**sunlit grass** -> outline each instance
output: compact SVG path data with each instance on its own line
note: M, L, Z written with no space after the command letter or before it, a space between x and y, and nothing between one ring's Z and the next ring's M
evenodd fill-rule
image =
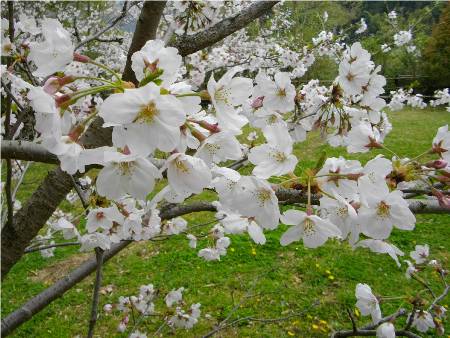
M232 245L220 262L206 262L196 256L197 251L189 248L187 241L182 235L161 243L140 243L132 245L105 265L104 285L113 284L113 293L101 296L101 305L117 302L118 296L136 294L140 285L152 283L164 293L180 286L187 288L185 299L188 304L198 302L202 304L202 318L193 331L164 332L164 336L198 337L212 329L213 325L225 318L234 306L246 298L233 317L252 316L260 318L277 318L308 308L317 300L320 304L309 309L305 315L282 322L265 324L242 322L240 326L230 328L221 332L222 337L319 337L328 335L328 328L352 327L344 311L346 307L354 308L354 288L359 281L370 284L375 293L390 296L413 295L420 287L404 278L404 266L399 269L387 255L376 255L364 250L353 251L347 244L332 241L317 249L306 249L300 242L283 248L278 240L285 227L267 234L267 245L257 246L246 236L232 236ZM44 259L37 253L28 254L13 268L2 285L2 315L8 313L80 264L81 259L76 248L58 248L54 258ZM17 330L12 337L72 337L86 334L93 280L90 276ZM416 110L409 109L389 114L394 128L384 144L401 156L414 157L429 148L438 127L450 122L450 113L437 109ZM434 256L449 266L450 230L450 215L419 215L413 232L393 231L392 241L407 254L418 244L429 243ZM307 141L295 147L295 153L300 158L299 171L315 164L321 152L325 151L328 157L340 155L365 162L377 153L389 154L381 150L365 154L348 155L343 148L330 148L318 134L312 134ZM51 166L33 164L18 196L22 200L27 198ZM121 318L118 313L106 314L101 311L96 331L98 337L116 336L115 329ZM213 213L203 212L186 217L192 225L214 219ZM155 318L144 322L140 329L151 337L161 323ZM385 313L396 310L402 304L398 301L381 305ZM214 199L214 194L209 192L198 198ZM437 290L438 280L432 276L433 285ZM242 170L251 173L251 166ZM69 210L69 204L65 202L64 209ZM206 319L204 314L209 314L212 318ZM256 280L255 288L249 292Z

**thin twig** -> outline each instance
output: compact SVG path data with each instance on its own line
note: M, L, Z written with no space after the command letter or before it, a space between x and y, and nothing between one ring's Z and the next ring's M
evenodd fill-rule
M78 242L65 242L63 243L57 243L43 246L35 247L30 247L26 249L25 248L25 253L29 253L43 250L51 248L68 246L79 245L82 243Z
M136 4L132 4L132 5L128 7L128 3L129 2L125 1L120 15L115 18L109 25L92 36L83 41L80 42L75 48L75 50L79 49L79 48L88 43L95 40L98 40L99 37L106 32L111 29L124 18L125 18L130 8L131 8Z
M81 202L84 209L87 210L89 207L89 203L84 195L84 193L80 187L77 181L72 174L71 177L73 184L75 190L80 199Z
M97 264L96 273L96 277L94 286L92 304L90 321L89 322L89 328L87 338L93 338L94 330L97 319L98 314L99 292L102 281L102 277L103 255L104 251L99 248L95 248Z

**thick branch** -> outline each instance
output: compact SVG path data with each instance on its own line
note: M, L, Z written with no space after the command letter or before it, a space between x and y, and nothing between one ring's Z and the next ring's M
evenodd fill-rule
M1 145L1 155L2 159L15 159L20 160L37 162L55 164L60 164L57 156L47 151L42 145L27 141L16 141L2 140Z
M26 202L20 210L14 215L14 219L12 225L7 225L2 229L1 240L1 268L2 280L11 268L22 256L25 249L36 235L60 203L70 191L72 188L72 180L70 176L59 168L57 168L49 172L49 173L40 186Z
M238 13L217 23L212 26L193 35L185 35L177 39L173 45L173 46L177 48L182 56L188 55L212 45L246 26L251 22L261 16L272 8L279 1L258 1L253 3Z

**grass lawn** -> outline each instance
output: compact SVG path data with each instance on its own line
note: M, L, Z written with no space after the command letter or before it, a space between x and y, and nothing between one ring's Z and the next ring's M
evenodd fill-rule
M242 321L239 325L221 331L217 337L323 337L329 335L330 329L352 328L344 309L355 307L354 289L358 282L368 283L376 294L387 296L415 295L421 288L417 283L404 277L405 263L400 269L388 255L378 255L363 249L353 250L345 243L330 241L318 249L307 249L299 242L284 248L279 245L279 238L285 227L281 225L278 230L267 233L267 245L257 246L246 236L232 236L232 245L220 262L206 262L196 256L197 250L190 249L185 236L178 236L161 243L134 243L105 265L104 285L112 285L113 292L100 296L101 307L107 303L116 303L120 295L136 295L140 285L151 283L163 293L182 286L186 288L184 298L188 304L201 302L202 315L199 324L191 331L163 331L163 336L198 337L210 331L216 323L224 319L236 305L241 304L231 318L250 316L261 318L277 318L305 310L303 314L285 321L268 323ZM80 255L75 247L58 248L53 258L45 259L38 253L28 254L12 269L2 285L2 315L8 314L28 299L68 273L90 255ZM90 276L14 332L13 337L72 337L86 334L89 317L93 277ZM414 157L429 148L438 127L450 122L450 113L436 109L416 110L407 109L389 114L394 128L385 141L385 145L401 156ZM450 215L418 215L415 230L411 232L394 230L390 240L408 255L415 245L429 243L432 255L449 267L450 229ZM301 161L297 170L315 164L322 151L326 151L328 157L340 155L365 162L376 154L386 152L377 150L369 154L349 155L341 148L329 148L318 134L312 134L306 142L296 146L295 153ZM115 330L122 316L118 313L106 314L101 310L96 329L96 337L127 336L118 334ZM19 198L26 199L50 166L34 164L25 180ZM153 317L143 322L139 329L151 338L162 322ZM213 213L203 212L186 217L193 226L214 219ZM393 312L408 300L397 300L381 304L385 315ZM437 276L429 275L434 290L440 290ZM358 318L360 324L367 323L369 318ZM251 168L246 166L241 172L248 173ZM158 299L156 309L161 308L162 301ZM446 336L450 331L450 325L446 326ZM208 194L205 198L212 199L214 195ZM450 304L448 297L443 304Z

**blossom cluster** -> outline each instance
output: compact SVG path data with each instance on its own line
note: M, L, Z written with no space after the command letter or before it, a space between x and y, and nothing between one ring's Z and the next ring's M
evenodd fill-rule
M117 304L105 304L103 310L107 313L117 311L123 314L123 317L118 325L117 329L120 333L131 329L130 337L139 338L145 338L148 336L137 329L143 318L154 316L160 317L166 324L175 329L191 329L199 320L201 313L200 306L202 305L198 303L193 304L188 308L183 300L184 288L175 289L167 293L164 299L164 303L167 308L165 312L157 311L154 303L160 295L158 290L154 288L153 284L149 284L140 286L139 295L126 297L120 296Z
M374 295L370 286L366 284L359 283L356 287L355 294L357 300L356 305L362 316L371 316L373 324L377 326L376 334L378 338L392 338L396 337L395 326L396 317L391 317L391 320L383 320L380 304L388 301L392 298L393 300L406 298L407 297L384 297ZM444 330L443 319L445 319L447 310L445 307L439 304L442 299L437 298L432 292L432 300L427 308L427 301L422 297L416 296L411 302L413 306L413 310L407 315L408 328L410 326L420 332L425 333L434 329L438 335L444 335ZM445 277L449 272L442 267L442 264L438 260L429 258L429 247L426 243L425 245L416 245L415 250L410 252L410 256L414 263L406 260L408 267L406 271L406 278L409 279L413 278L423 284L424 283L423 277L418 277L427 269L431 269L441 277L446 288Z

